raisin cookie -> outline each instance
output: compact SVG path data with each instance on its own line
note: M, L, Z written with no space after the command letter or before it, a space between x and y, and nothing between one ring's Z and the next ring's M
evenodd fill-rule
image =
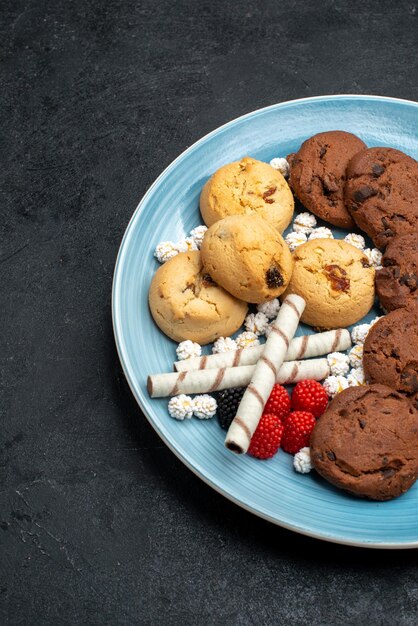
M149 293L149 304L152 316L159 327L167 336L176 341L191 340L203 345L214 341L221 336L230 336L242 325L248 309L247 304L235 298L213 282L209 276L204 272L199 251L190 251L177 255L161 266L155 274L151 283Z
M289 285L283 297L291 293L295 293L303 297L306 302L306 307L302 316L302 321L315 327L329 329L345 327L355 323L363 317L372 307L374 299L374 271L363 252L343 240L329 239L314 239L297 247L293 254L295 265Z
M268 222L281 233L287 228L291 221L294 209L294 201L292 193L283 175L268 164L251 158L245 157L239 161L228 164L217 170L204 186L200 198L200 209L205 224L209 227L217 221L231 215L246 215L257 214Z
M405 235L394 237L387 246L382 258L382 269L376 271L376 277L375 282L377 295L383 308L388 311L407 306L410 304L418 304L418 233L410 233Z
M381 147L376 147L363 150L353 157L347 167L347 180L344 193L346 207L359 227L368 234L378 248L383 249L396 236L418 231L418 162L402 152L391 148Z
M293 266L292 256L287 245L279 233L257 214L226 217L212 225L205 234L201 248L202 261L206 272L211 276L213 280L236 297L251 303L261 303L275 298L285 290L289 282Z
M330 483L355 495L375 500L388 500L398 496L407 491L418 478L418 412L405 397L385 385L375 384L348 388L337 395L315 425L310 442L312 463L317 472Z
M348 229L354 227L354 222L344 205L343 194L346 168L349 161L355 154L366 147L363 141L353 134L343 131L320 132L304 142L297 153L288 156L290 166L290 185L301 203L313 213L324 220L336 226Z
M410 398L414 405L418 408L418 305L412 305L406 308L397 309L384 316L373 325L368 334L364 344L363 363L366 379L370 382L378 382L389 386Z

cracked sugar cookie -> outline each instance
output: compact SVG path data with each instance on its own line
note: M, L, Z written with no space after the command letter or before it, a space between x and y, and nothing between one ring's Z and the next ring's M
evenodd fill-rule
M248 308L246 303L235 298L212 280L202 267L200 251L190 251L177 255L158 268L151 283L149 293L149 306L155 322L164 333L172 339L178 342L189 340L196 342L202 345L212 342L222 336L229 336L240 328L245 318Z
M245 157L239 161L228 164L217 170L204 186L200 198L200 209L205 225L210 226L219 220L231 215L246 215L257 214L268 222L281 233L285 230L292 220L294 209L294 201L292 193L283 175L268 164L249 157Z
M373 304L374 298L374 278L375 270L371 267L365 254L360 250L342 240L330 239L314 239L296 248L293 254L294 268L289 285L282 297L295 292L306 300L306 307L302 315L301 320L309 325L326 329L345 327L355 323L368 313Z
M289 282L292 271L293 263L291 254L287 245L279 233L268 223L256 214L225 217L210 227L205 235L201 248L202 260L206 272L211 276L213 280L236 297L250 303L262 303L274 299L285 290Z

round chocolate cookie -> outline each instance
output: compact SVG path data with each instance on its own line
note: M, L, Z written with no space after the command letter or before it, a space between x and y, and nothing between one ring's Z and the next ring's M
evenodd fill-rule
M310 442L312 463L317 472L330 483L355 495L376 500L388 500L400 495L409 489L418 477L418 412L406 398L389 387L379 384L348 388L337 395L315 425Z
M373 325L368 334L364 344L363 363L366 380L371 383L381 383L389 386L410 398L414 405L418 408L418 305L412 305L406 308L397 309L386 315Z
M344 192L345 204L357 225L369 235L378 248L384 249L391 239L398 235L410 233L418 230L418 162L402 152L391 148L381 147L376 147L363 150L353 157L350 161L347 168L347 179Z
M394 237L387 246L382 258L382 264L383 268L377 271L375 281L377 294L381 304L387 312L395 309L404 307L410 304L418 304L418 232L413 232L405 235Z
M363 141L351 133L340 131L330 131L317 134L305 141L297 152L288 156L290 167L290 174L289 183L294 192L303 205L313 213L324 220L336 226L349 229L355 225L344 204L343 195L346 168L349 161L355 154L366 147Z

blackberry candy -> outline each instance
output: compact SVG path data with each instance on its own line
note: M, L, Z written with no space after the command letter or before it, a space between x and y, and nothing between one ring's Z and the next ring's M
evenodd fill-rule
M227 431L236 414L240 402L245 391L245 387L240 388L234 388L221 391L216 394L217 407L217 416L220 427Z

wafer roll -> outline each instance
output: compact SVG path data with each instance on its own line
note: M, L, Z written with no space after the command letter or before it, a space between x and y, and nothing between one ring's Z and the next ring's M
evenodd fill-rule
M244 387L248 385L256 365L248 365L237 367L191 371L179 373L164 373L149 376L147 386L150 397L165 397L182 394L209 393L234 387ZM331 372L326 358L301 361L293 361L284 363L278 372L276 382L280 384L291 384L305 379L324 380Z
M284 300L266 342L264 351L257 363L250 381L240 403L235 417L231 424L226 436L225 443L226 447L235 453L243 453L247 452L252 436L256 429L269 396L276 381L279 369L282 365L290 343L296 331L301 316L305 307L305 300L296 294L290 294Z
M347 329L338 329L294 338L290 343L289 348L285 357L285 361L290 361L310 358L327 354L337 351L343 351L351 348L352 344L350 334ZM257 346L249 347L238 350L192 358L181 360L174 363L175 370L179 372L203 369L215 369L245 365L251 365L256 363L263 353L265 344Z

